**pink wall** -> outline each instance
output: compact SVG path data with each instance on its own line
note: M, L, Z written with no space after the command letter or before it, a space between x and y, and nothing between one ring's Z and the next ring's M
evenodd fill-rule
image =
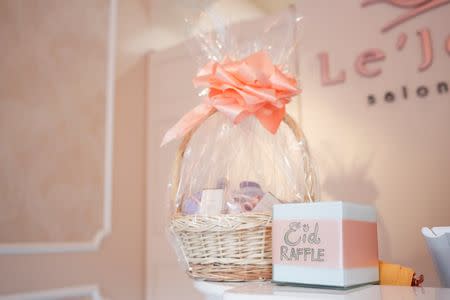
M425 285L438 285L438 279L420 232L422 226L450 225L450 158L448 154L450 150L450 93L438 94L436 84L442 80L450 84L450 58L445 49L445 43L448 36L450 5L444 5L407 21L386 32L381 32L382 27L395 18L408 12L409 8L396 7L388 3L380 3L362 8L359 1L321 1L299 1L299 10L304 17L304 22L301 52L301 78L304 91L302 98L302 115L304 128L308 137L320 171L324 200L345 200L375 204L379 214L379 224L380 254L382 259L408 265L425 275ZM371 78L362 76L355 70L355 60L363 51L374 48L384 51L385 60L366 65L370 70L381 68L381 74ZM416 31L425 28L430 29L433 51L433 64L423 71L418 71L422 58L421 44ZM345 83L326 86L322 85L318 53L326 52L329 56L330 77L334 78L343 70L346 74ZM421 98L416 95L416 90L421 84L429 88L429 96ZM407 40L402 50L397 50L396 46L400 33L405 33ZM396 100L390 103L384 101L385 93L394 92ZM408 99L402 99L402 86L408 89ZM369 106L368 95L376 96L376 103Z
M101 0L73 1L44 0L33 1L0 1L0 63L0 200L0 296L11 293L30 293L33 298L38 297L35 292L62 288L61 295L71 299L91 299L92 297L71 297L71 291L81 286L97 285L102 297L110 299L144 299L145 225L144 165L145 159L145 138L144 134L146 77L145 51L132 52L128 49L134 39L148 29L146 10L147 0L120 1ZM97 250L84 251L68 244L69 251L53 254L51 241L57 246L66 242L90 242L101 225L103 200L103 175L106 63L109 12L113 3L117 3L117 46L116 50L114 142L111 232L100 242ZM6 244L18 249L29 249L30 254L4 254ZM16 243L27 243L25 248ZM35 254L36 248L44 250Z

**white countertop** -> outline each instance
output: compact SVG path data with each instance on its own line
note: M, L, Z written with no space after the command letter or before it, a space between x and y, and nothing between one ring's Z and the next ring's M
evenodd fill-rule
M347 290L340 290L298 287L288 286L279 286L269 282L261 283L219 283L203 281L195 281L194 285L198 291L202 293L206 299L245 300L259 299L266 300L281 300L302 299L315 300L319 299L328 300L336 300L340 299L351 300L361 299L366 300L444 300L450 300L450 288L418 287L368 285Z
M450 289L445 288L418 287L375 285L368 285L347 290L339 290L282 286L278 286L271 283L252 283L244 284L238 286L226 289L223 298L225 300L250 300L254 299L271 300L312 299L335 300L339 299L352 300L360 299L367 300L387 300L391 299L396 300L423 300L427 299L440 300L450 300Z

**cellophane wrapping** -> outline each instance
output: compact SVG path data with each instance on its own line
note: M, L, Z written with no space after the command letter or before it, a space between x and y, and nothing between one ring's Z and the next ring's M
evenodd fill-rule
M175 210L185 215L200 213L202 192L206 190L224 189L224 193L222 213L228 214L250 212L264 194L270 193L281 203L313 201L318 198L318 190L315 170L308 149L305 137L298 141L287 124L282 123L277 133L272 134L262 127L255 118L249 117L236 126L230 122L226 116L216 113L207 120L195 133L185 151L180 171L180 178L178 186L173 186L176 190L176 205Z
M189 233L189 238L174 229L174 222L170 223L171 236L180 260L189 272L193 264L210 263L214 265L226 263L226 259L222 258L215 262L206 253L203 261L197 257L193 260L186 244L195 243L189 240L197 234L199 241L205 233L204 230L215 230L214 225L204 227L210 217L214 217L214 224L239 222L239 216L270 214L272 205L280 203L314 201L318 199L319 193L316 171L313 164L304 134L295 135L298 125L282 122L275 135L261 125L257 118L250 115L236 125L225 115L217 111L193 131L192 136L185 149L180 149L174 170L173 179L169 185L170 207L172 219L183 223ZM214 5L204 6L196 15L187 18L187 23L192 35L197 42L192 52L200 68L209 61L223 61L226 57L235 60L239 60L259 51L265 51L282 72L297 78L297 51L298 27L301 21L295 10L289 9L277 15L253 21L230 24L230 18L216 12ZM207 94L208 90L199 90L199 103ZM239 259L240 253L238 248L232 259ZM200 241L198 247L206 247ZM211 247L223 247L219 244ZM206 275L203 279L211 279Z

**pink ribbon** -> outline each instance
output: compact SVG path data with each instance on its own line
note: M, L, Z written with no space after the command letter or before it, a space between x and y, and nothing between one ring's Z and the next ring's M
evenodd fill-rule
M210 61L201 69L193 80L195 87L205 86L209 88L208 98L202 103L186 114L171 128L166 132L161 145L162 146L177 138L183 137L190 131L198 126L212 113L216 110L226 115L236 125L249 115L254 115L269 132L275 134L285 114L285 105L290 102L291 98L300 93L295 78L283 73L278 67L273 64L267 52L259 51L239 61L234 61L226 57L222 62Z

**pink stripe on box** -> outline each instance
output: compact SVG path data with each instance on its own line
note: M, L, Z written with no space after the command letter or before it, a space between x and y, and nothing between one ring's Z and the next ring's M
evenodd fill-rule
M377 232L377 224L372 222L367 222L351 220L343 220L343 229L344 267L346 268L365 267L378 266L378 255Z

